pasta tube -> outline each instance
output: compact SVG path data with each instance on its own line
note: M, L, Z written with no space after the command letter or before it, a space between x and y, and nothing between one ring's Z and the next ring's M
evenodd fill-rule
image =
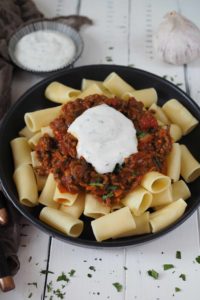
M180 127L181 126L179 126L176 124L170 124L169 131L170 135L172 138L174 142L175 142L181 139L182 135L182 131Z
M153 207L165 205L170 203L173 202L172 191L172 189L170 185L169 187L160 193L153 194L153 197L151 205Z
M41 128L46 126L58 116L61 110L61 106L56 106L56 107L44 109L26 113L24 117L26 125L30 131L35 132L40 130Z
M194 157L189 150L185 145L181 145L181 175L184 179L188 183L193 181L200 176L200 164Z
M172 193L173 201L175 201L181 198L184 200L187 200L191 195L191 193L188 186L187 185L183 180L179 180L179 181L173 183L172 186Z
M116 238L119 236L126 236L130 234L136 227L136 226L133 215L132 215L130 210L127 206L118 210L106 215L92 221L91 224L93 232L97 241L101 241L106 240L112 238Z
M145 212L151 205L152 199L152 194L148 191L141 187L137 187L131 192L123 199L122 198L122 203L126 206L128 206L135 216L139 216Z
M149 107L149 111L150 109L153 113L155 118L163 123L163 124L168 125L170 124L170 122L166 115L165 114L161 107L160 107L155 103L154 103Z
M71 206L74 203L78 196L78 194L73 194L68 192L64 192L62 193L56 185L56 187L55 192L53 198L53 200L60 204L63 204Z
M113 72L109 74L103 82L104 87L108 89L110 92L110 93L115 95L116 96L121 97L127 92L133 92L135 89L125 81L117 74L114 72Z
M136 90L132 92L126 92L122 95L122 99L127 100L131 97L133 97L138 101L142 102L146 108L150 107L153 103L157 103L158 98L156 90L153 88L148 88L146 89Z
M24 128L20 130L18 134L19 134L20 137L24 137L28 139L32 137L34 134L34 133L30 131L27 127L26 125Z
M129 234L126 234L126 236L132 236L144 234L150 233L151 231L149 220L149 216L150 214L149 212L145 212L145 213L139 216L134 216L135 224L136 224L136 228L132 230L131 230ZM121 238L125 236L122 234L121 236L117 236L117 238Z
M38 143L40 139L43 135L41 131L38 132L31 137L28 141L28 143L31 148L31 149L35 149L35 148Z
M33 169L30 165L20 165L15 171L13 177L17 190L19 198L20 203L27 206L32 207L36 206L38 203L38 193L36 181Z
M72 206L67 206L63 204L60 206L59 210L63 211L63 212L67 213L76 218L79 218L83 212L85 203L85 195L84 193L80 193L75 201Z
M80 90L74 89L61 83L55 81L55 82L50 83L45 90L45 97L49 100L53 102L59 103L63 103L64 104L73 99L77 97L81 92Z
M86 89L79 95L79 98L83 98L82 99L90 95L96 94L103 95L104 93L102 89L95 83L91 85Z
M83 214L86 216L93 218L95 218L95 219L107 214L110 212L110 207L105 205L105 204L99 201L94 195L87 193L85 199L85 205Z
M181 163L181 153L180 144L176 143L175 142L172 146L172 150L171 151L167 157L167 176L169 176L173 181L174 182L178 181L180 177Z
M150 223L152 230L153 233L157 232L167 227L172 224L180 218L183 214L185 210L187 205L185 201L182 199L178 199L180 200L175 201L160 209L150 214Z
M49 174L46 181L43 189L39 197L38 202L46 206L52 207L55 208L56 208L60 205L53 200L53 199L56 187L56 182L52 173L49 173Z
M151 172L147 172L149 173L145 174L141 182L141 186L143 187L152 193L160 193L169 187L171 181L169 177L162 174L158 172L153 171Z
M32 163L31 158L31 150L28 143L26 138L22 137L17 137L19 138L12 139L10 143L12 151L14 161L15 169L22 165L26 164L30 164Z
M77 237L82 233L83 227L83 221L77 219L70 215L66 213L51 207L44 207L41 211L39 217L39 219L50 226L67 235L73 237Z
M162 107L165 113L172 123L179 125L182 130L184 136L190 132L198 125L198 121L180 102L175 99L172 99L168 101Z
M34 172L36 179L37 187L38 191L42 191L45 185L47 178L47 176L42 176L37 174L37 172Z

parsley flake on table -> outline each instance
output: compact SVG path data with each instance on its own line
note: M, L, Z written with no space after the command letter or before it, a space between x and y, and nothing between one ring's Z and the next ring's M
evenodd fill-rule
M68 272L68 273L71 278L75 273L76 271L73 269Z
M28 298L31 298L33 294L32 291L28 296Z
M53 288L52 284L53 285L52 281L51 280L47 285L47 291L48 293L52 292Z
M58 290L54 290L53 292L57 297L61 299L66 299L64 297L66 293L65 292L63 293L59 290L61 289L56 289Z
M63 271L62 274L57 277L57 282L60 281L64 281L69 282L69 279Z
M37 282L33 282L31 283L27 283L29 286L32 285L36 287L37 289Z
M159 277L159 273L152 269L153 270L148 270L147 272L149 276L153 277L154 279L158 279Z
M121 292L123 288L123 286L118 282L114 282L116 283L111 284L116 288L117 292Z
M181 259L182 257L181 256L181 252L180 251L176 251L176 257L177 259Z
M198 256L195 258L196 262L200 264L200 256Z
M182 290L178 287L175 287L175 292L180 292Z
M40 273L41 274L47 275L48 274L54 274L54 272L47 270L41 270Z
M174 268L174 265L172 264L164 264L163 267L164 270L168 270Z
M180 278L184 281L186 281L186 275L184 274L182 274L178 277Z

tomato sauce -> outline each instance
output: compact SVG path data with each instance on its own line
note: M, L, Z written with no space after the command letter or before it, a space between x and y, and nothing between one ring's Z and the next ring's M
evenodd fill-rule
M169 133L169 129L167 126L163 127L159 126L156 119L151 111L146 111L142 103L137 101L133 97L126 101L116 97L108 98L105 96L95 94L89 96L84 99L77 99L64 105L61 112L60 116L53 121L50 125L54 133L54 137L45 134L39 141L36 147L37 156L42 165L36 169L39 175L47 175L52 171L58 184L59 189L64 192L77 193L81 191L87 191L92 193L99 199L108 205L117 203L130 191L137 187L146 173L153 170L166 174L166 158L172 147L172 140ZM76 151L77 139L67 132L68 128L72 122L86 110L102 103L109 105L122 113L132 121L137 132L138 146L138 152L127 157L122 165L116 165L113 172L102 174L97 173L93 166L82 157L79 159Z

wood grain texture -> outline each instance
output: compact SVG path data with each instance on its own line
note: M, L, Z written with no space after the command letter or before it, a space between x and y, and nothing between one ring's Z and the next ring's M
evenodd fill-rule
M189 220L172 232L159 239L143 245L118 249L90 249L69 245L49 237L31 226L25 226L22 232L29 235L22 236L22 244L27 247L20 247L19 256L22 265L21 270L15 277L17 289L5 295L2 299L9 300L14 299L18 300L31 299L35 300L42 299L59 299L58 294L59 289L64 299L80 300L78 299L146 300L190 299L199 300L198 288L200 275L200 266L195 259L200 254L199 213L195 213ZM176 10L180 11L195 22L200 27L199 13L200 3L196 0L189 1L185 0L176 1L144 0L139 1L135 0L109 0L105 1L89 0L72 1L68 0L52 0L50 5L48 0L34 0L41 10L49 17L57 15L78 13L90 17L94 22L93 26L82 28L81 33L85 46L83 54L75 65L99 64L99 63L128 65L143 69L162 76L188 92L196 102L200 104L200 91L199 87L200 59L186 66L173 66L160 61L155 55L152 44L152 37L163 17L168 11ZM25 76L23 72L17 71L15 79L13 93L14 100L25 90L41 78L31 74ZM148 275L147 271L153 269L160 273L157 281ZM163 264L173 264L174 268L164 271ZM119 293L115 287L115 282L123 287ZM176 258L176 251L181 251L181 259ZM185 274L186 280L181 279L180 274ZM37 282L37 287L27 284ZM39 272L46 269L46 275ZM175 289L176 287L182 289L178 293Z

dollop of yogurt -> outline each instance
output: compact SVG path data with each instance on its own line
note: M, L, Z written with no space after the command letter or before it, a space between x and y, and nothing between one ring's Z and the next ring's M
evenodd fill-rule
M60 68L64 66L73 58L75 51L75 45L71 38L60 32L51 30L39 30L30 33L22 37L17 43L15 49L15 56L18 62L25 67L32 70L39 71L49 71Z
M122 164L125 158L134 153L138 152L137 147L137 140L135 127L131 121L119 111L105 104L102 104L88 109L83 113L69 126L68 131L70 133L78 139L77 148L77 152L78 158L84 157L87 162L92 164L96 171L101 174L105 173L112 172L117 164Z

